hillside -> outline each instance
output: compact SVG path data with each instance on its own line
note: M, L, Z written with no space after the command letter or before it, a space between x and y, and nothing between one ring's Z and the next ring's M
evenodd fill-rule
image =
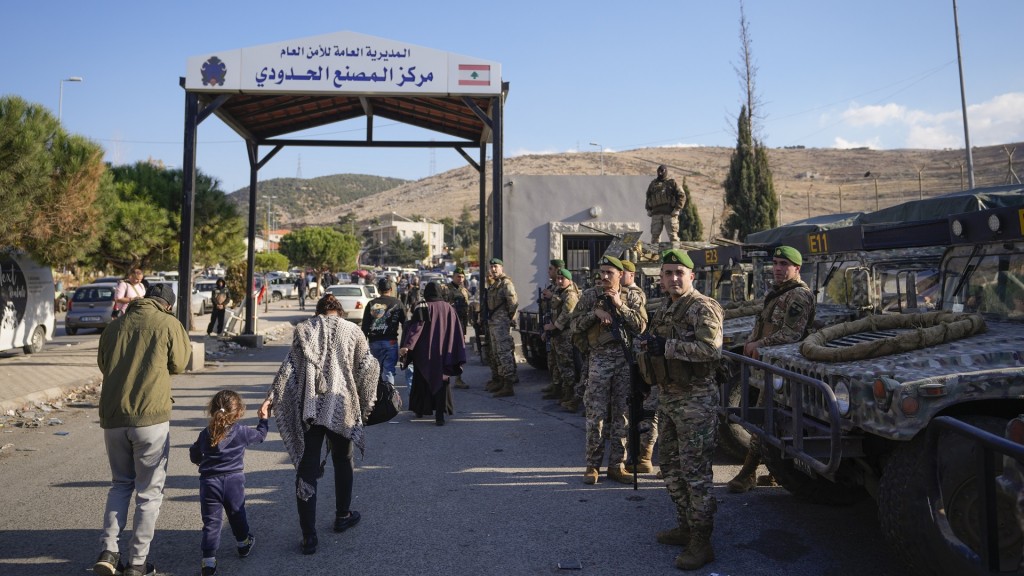
M266 201L270 199L275 222L281 225L292 225L297 222L312 222L326 207L342 205L400 186L409 181L401 179L371 175L349 174L339 174L308 179L278 178L258 182L257 214L265 218L267 207ZM242 214L247 214L249 201L247 188L243 188L228 194L229 200L238 207ZM337 221L336 215L331 221Z
M924 196L937 195L959 190L968 185L963 150L851 150L794 148L769 150L776 190L781 199L781 219L784 223L826 213L868 211ZM476 173L468 166L416 181L399 181L399 185L374 193L353 194L353 198L345 203L323 203L321 194L302 194L294 179L270 180L290 183L292 189L280 188L274 203L280 225L322 225L336 222L339 216L354 210L365 219L395 211L405 216L446 217L457 218L464 206L475 212L479 201L479 185ZM722 187L733 148L713 147L646 148L642 149L602 154L605 175L649 175L653 178L657 164L669 165L671 178L686 179L707 232L719 228L723 203ZM600 175L602 156L599 152L518 156L505 161L505 175ZM980 187L1008 184L1011 166L1007 153L1015 144L974 148L975 184ZM285 214L281 197L290 195L306 198L290 200L303 210ZM320 191L313 183L334 176L302 181L306 187ZM1017 159L1012 168L1019 175L1024 173ZM636 190L638 201L643 201L644 190ZM487 185L490 190L491 178L488 172ZM367 181L361 191L370 189Z

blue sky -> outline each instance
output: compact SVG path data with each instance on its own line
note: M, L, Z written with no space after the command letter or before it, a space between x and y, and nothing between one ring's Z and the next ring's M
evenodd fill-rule
M178 81L190 56L348 30L499 62L510 90L506 106L506 156L577 151L614 153L643 147L734 144L733 128L743 95L734 67L740 64L738 0L700 0L464 2L460 0L292 3L251 0L247 2L73 2L7 2L0 47L5 59L0 95L16 95L57 111L62 78L81 76L84 83L63 83L62 119L66 128L102 144L108 161L119 164L154 158L174 167L181 167L184 97ZM854 3L811 0L746 0L761 102L760 138L769 146L908 148L962 148L964 143L952 0L860 0ZM971 141L976 146L1024 141L1024 79L1016 48L1024 13L1022 0L958 0ZM352 172L416 179L466 165L455 151L287 148L260 170L260 179L306 176ZM248 183L248 166L243 141L216 118L200 126L198 166L230 192ZM375 139L429 138L431 134L385 120L376 121ZM363 120L318 129L312 133L333 138L362 138Z

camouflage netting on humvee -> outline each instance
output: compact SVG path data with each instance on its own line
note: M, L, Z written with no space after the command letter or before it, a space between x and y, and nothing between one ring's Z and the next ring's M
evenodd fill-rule
M928 347L956 340L986 331L985 322L982 315L937 311L933 312L897 315L870 316L856 321L830 326L808 336L800 346L800 353L809 360L828 362L840 362L874 358ZM874 338L857 341L857 335L868 332L873 333L902 330L880 338ZM843 338L849 340L836 343Z

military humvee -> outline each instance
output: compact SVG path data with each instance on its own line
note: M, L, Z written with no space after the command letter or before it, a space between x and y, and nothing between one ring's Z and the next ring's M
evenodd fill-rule
M722 413L765 440L765 463L783 488L806 500L827 503L851 503L869 495L877 499L881 528L898 553L916 573L963 574L979 572L976 557L984 541L979 507L979 446L958 435L938 431L935 474L929 473L926 436L933 418L948 415L1001 436L1009 420L1024 412L1024 208L1006 207L947 217L946 224L952 241L942 260L935 311L884 317L874 316L829 327L799 343L761 349L762 362L731 356L744 365L742 387L772 390L762 409L746 402L739 407L722 406ZM1022 534L1012 511L1017 503L1000 491L998 509L999 569L1016 574L1021 562ZM914 292L905 290L899 301L909 310L926 308L917 285ZM930 503L929 493L940 494L941 502Z

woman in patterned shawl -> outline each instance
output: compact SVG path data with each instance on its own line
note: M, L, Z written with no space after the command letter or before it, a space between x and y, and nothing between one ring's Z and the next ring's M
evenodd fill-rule
M366 339L358 326L344 319L342 305L329 293L319 300L314 317L296 326L290 353L279 369L261 411L273 409L282 441L296 469L296 495L304 555L314 553L317 547L316 518L317 481L323 474L326 458L321 463L321 451L326 437L335 472L336 513L333 530L340 532L354 526L360 519L358 512L350 510L353 476L353 444L364 452L363 421L373 408L380 371L379 364L370 353Z

